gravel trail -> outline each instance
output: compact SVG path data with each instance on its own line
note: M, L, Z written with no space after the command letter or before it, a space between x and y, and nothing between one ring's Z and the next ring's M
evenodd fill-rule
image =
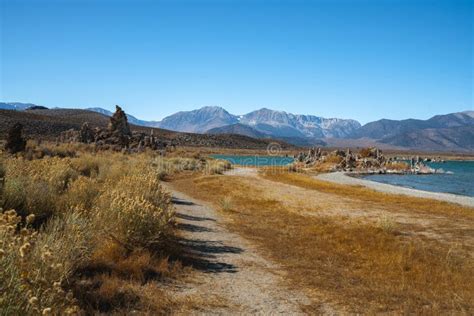
M167 189L172 192L178 220L178 227L181 231L181 243L190 255L188 264L192 264L197 271L194 282L188 286L181 288L179 295L191 296L197 293L205 301L223 300L225 307L213 307L198 312L204 314L257 314L264 315L283 314L288 315L303 314L300 307L312 303L304 294L284 286L285 273L275 264L261 257L250 243L238 235L227 230L224 225L224 219L208 205L204 202L193 199L167 185ZM331 313L327 306L325 312Z

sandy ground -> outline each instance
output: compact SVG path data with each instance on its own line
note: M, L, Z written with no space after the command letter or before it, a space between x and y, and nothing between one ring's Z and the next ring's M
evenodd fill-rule
M351 177L342 172L332 172L334 173L329 173L318 175L317 178L323 180L342 184L353 185L359 185L367 187L377 191L394 194L399 194L423 198L427 198L455 203L466 206L474 207L474 198L470 197L444 193L431 192L396 186L367 180L358 178Z
M275 182L259 177L258 173L256 168L236 168L226 172L226 176L234 176L239 182L255 189L255 193L270 199L280 201L292 211L308 216L334 216L351 220L362 220L377 225L382 218L390 218L398 225L401 232L407 235L419 235L450 244L461 244L474 249L473 222L464 220L460 221L438 214L431 214L413 213L408 210L392 209L387 209L385 205L379 203L363 202L349 198L283 183ZM351 181L351 177L345 176Z
M327 303L323 296L309 293L311 300L303 293L286 285L285 279L286 275L282 268L260 255L254 245L237 234L230 231L225 227L227 219L219 214L206 202L193 199L173 188L172 184L165 184L166 188L172 192L178 220L178 227L181 232L181 244L189 255L189 261L184 264L190 264L196 269L191 281L173 288L176 295L186 298L198 297L203 303L198 311L192 311L193 314L246 314L272 315L277 314L294 315L303 313L302 308L313 300L321 301L319 314L338 314L338 307ZM352 199L261 178L255 168L235 168L225 174L238 184L251 186L257 194L283 202L290 209L307 216L336 216L350 221L354 219L374 222L388 214L396 223L401 224L400 231L407 235L418 234L454 245L463 245L474 249L474 239L472 233L472 222L455 221L451 218L433 214L416 214L408 212L388 210L381 204L362 202ZM441 199L458 203L466 203L465 199L454 196L407 189L352 178L342 174L335 173L325 175L319 179L352 185L365 185L379 189L387 186L383 192L402 194Z
M204 202L193 199L175 190L168 184L166 188L172 192L182 238L181 243L190 254L190 262L197 271L192 283L174 290L180 295L192 297L197 294L205 301L224 301L224 307L211 307L207 310L198 311L203 314L258 314L262 315L277 314L284 314L289 315L302 314L300 307L311 303L303 293L287 288L284 284L285 273L275 264L261 257L250 243L238 235L227 230L224 225L224 219L208 205ZM332 310L327 306L323 306L320 313L333 314Z

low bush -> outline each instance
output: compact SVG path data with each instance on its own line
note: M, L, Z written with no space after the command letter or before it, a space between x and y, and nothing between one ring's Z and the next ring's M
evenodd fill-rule
M98 220L103 220L108 231L111 236L118 239L129 247L147 247L156 245L171 226L173 215L173 210L171 204L171 196L162 189L157 176L148 170L144 170L143 172L126 176L119 180L112 189L105 192L100 196L94 213ZM111 182L106 185L112 185Z
M384 214L379 218L378 223L377 222L379 228L388 233L393 233L395 230L397 225L394 219L386 214Z
M167 159L160 157L154 159L153 165L156 169L160 170L159 177L161 180L166 179L170 176L184 171L203 172L207 174L223 174L224 171L228 170L232 167L230 162L224 160L210 159L198 158L200 159L193 158L189 158L175 157Z
M226 211L224 212L232 211L234 207L232 198L228 196L226 196L220 200L220 206L221 210Z
M232 166L230 162L223 160L215 160L213 159L208 161L205 171L209 174L223 174L226 170L230 170Z
M57 157L61 158L70 157L75 157L77 152L80 147L84 148L78 144L60 144L54 145L47 143L42 144L41 142L33 140L28 140L25 150L21 155L27 160L41 159L47 157Z
M126 155L118 153L102 152L98 155L91 152L78 152L75 157L44 157L30 160L20 156L8 156L0 166L0 183L4 183L1 188L0 211L0 314L56 314L75 313L87 306L81 300L88 295L77 296L77 279L80 271L94 271L89 267L96 266L97 252L107 244L118 244L125 252L121 254L122 269L141 276L149 267L144 260L151 255L151 249L158 249L166 236L172 234L174 214L170 195L164 191L160 184L160 174L163 170L151 162L156 158L149 154ZM136 303L123 298L123 304L128 307ZM122 275L125 283L129 276Z
M71 292L64 292L63 283L67 281L77 264L82 259L84 248L88 246L84 238L87 234L84 228L72 214L62 221L53 221L41 234L27 226L16 232L21 219L13 210L0 214L0 261L1 265L0 278L2 289L0 293L0 309L4 315L15 314L35 314L55 312L73 313L79 309ZM30 216L28 222L32 221L34 217Z
M57 200L59 196L66 192L69 186L78 176L77 172L71 168L69 159L51 158L46 159L29 161L22 158L13 158L6 161L6 172L3 203L3 209L15 209L19 215L25 216L29 214L35 214L38 220L43 220L57 212Z

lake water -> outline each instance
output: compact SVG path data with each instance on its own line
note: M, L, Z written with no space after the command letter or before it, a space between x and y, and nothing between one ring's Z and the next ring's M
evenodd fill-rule
M263 156L255 155L257 156L226 155L222 155L211 155L212 158L226 160L235 165L258 167L269 166L284 166L290 164L295 160L291 157L277 156Z
M441 174L419 175L372 175L364 176L364 178L373 181L396 185L406 187L428 191L450 193L469 196L474 196L474 161L447 161L444 163L426 163L431 167L437 169L442 169L445 171L449 171L450 173Z

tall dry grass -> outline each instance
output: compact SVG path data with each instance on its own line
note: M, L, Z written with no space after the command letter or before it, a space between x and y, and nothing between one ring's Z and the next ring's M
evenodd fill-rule
M152 161L157 158L151 153L125 155L120 153L85 151L62 157L57 156L25 157L20 155L2 157L0 168L0 208L5 211L0 212L0 315L25 314L59 314L76 313L83 309L90 313L100 311L113 311L115 307L111 305L105 310L84 300L92 290L88 286L92 279L108 282L107 277L113 271L122 269L126 261L131 269L149 271L152 264L157 264L157 275L174 265L166 261L166 252L160 249L165 239L173 233L174 214L170 196L160 185L159 175L161 171ZM112 245L124 250L115 263L123 265L112 267L105 275L93 269L102 259L96 256ZM122 305L131 308L139 301L122 297ZM149 258L147 265L142 264L143 260L134 259L137 253ZM126 284L129 276L120 274ZM121 290L115 287L117 294Z
M160 180L167 181L182 177L187 177L195 173L214 174L223 174L226 170L230 170L232 166L228 161L209 158L204 158L197 154L195 158L189 157L179 157L173 156L168 158L160 157L155 157L151 165L159 171L158 176Z

